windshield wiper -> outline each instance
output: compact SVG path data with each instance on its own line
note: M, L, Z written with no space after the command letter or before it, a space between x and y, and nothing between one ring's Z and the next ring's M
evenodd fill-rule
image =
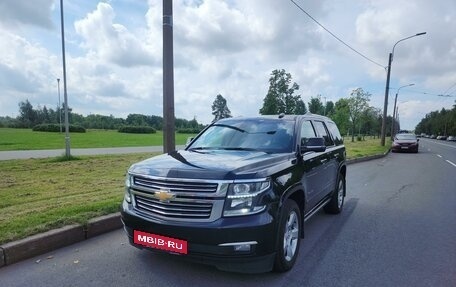
M245 133L246 131L240 128L233 126L222 124L215 124L212 126L217 126L230 128L238 131L242 133Z
M238 147L221 147L220 149L224 150L228 150L243 151L257 151L259 150L254 148Z

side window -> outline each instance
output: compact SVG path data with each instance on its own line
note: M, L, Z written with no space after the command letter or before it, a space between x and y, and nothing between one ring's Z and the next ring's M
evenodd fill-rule
M327 122L327 126L334 140L336 145L342 145L343 143L343 139L335 123L331 122Z
M316 130L319 136L323 137L325 141L325 145L328 146L333 146L334 144L334 143L331 137L327 131L323 122L319 121L316 121L314 122Z
M311 122L309 121L304 121L302 124L300 133L301 139L305 139L306 142L307 140L307 139L316 137L316 135L313 127Z

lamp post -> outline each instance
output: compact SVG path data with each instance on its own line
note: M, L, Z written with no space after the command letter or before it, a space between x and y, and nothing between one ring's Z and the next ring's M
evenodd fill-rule
M71 156L70 151L70 143L69 126L68 103L66 79L66 71L65 48L64 25L63 1L63 0L60 0L61 23L62 53L63 73L64 95L64 100L65 122L65 155L68 160Z
M391 127L391 138L392 140L395 134L395 120L397 117L395 116L396 112L396 107L398 94L400 90L401 89L405 87L413 86L415 84L413 83L399 87L395 96L394 107L393 111L393 115Z
M59 121L60 133L62 133L62 121L61 110L60 93L60 80L61 79L57 78L58 88L58 105Z
M385 145L386 127L387 108L388 104L389 87L391 70L391 64L393 60L394 52L395 47L398 43L417 36L425 35L426 33L427 32L422 32L411 36L401 39L394 44L393 48L391 53L389 53L389 59L387 73L387 78L386 83L385 94L384 105L382 122L381 137L381 145L383 146Z

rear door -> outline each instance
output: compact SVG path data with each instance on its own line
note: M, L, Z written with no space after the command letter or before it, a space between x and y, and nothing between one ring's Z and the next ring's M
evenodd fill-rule
M322 156L320 161L322 165L322 171L320 175L320 184L322 185L321 192L318 196L320 200L322 199L334 189L336 183L337 177L337 172L338 166L337 159L335 156L335 144L326 126L325 122L317 120L316 119L313 123L318 136L324 138L326 147L326 150Z
M305 211L306 213L312 209L320 200L319 194L323 193L321 182L324 179L322 175L324 166L322 165L326 160L326 156L324 152L307 152L303 154L303 161L301 161L301 169L303 170L301 182L304 188L305 193L306 197L306 202ZM309 138L317 137L313 124L310 120L306 120L301 123L300 138L300 142Z

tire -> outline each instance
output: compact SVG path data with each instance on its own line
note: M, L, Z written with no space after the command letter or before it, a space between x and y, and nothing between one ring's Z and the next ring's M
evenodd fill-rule
M279 228L279 234L277 244L277 250L274 266L274 271L279 272L285 272L291 269L295 263L299 252L301 235L302 223L301 213L299 208L295 201L291 200L287 200L284 204L280 217Z
M334 214L338 214L342 211L344 203L344 200L346 192L346 185L345 178L343 174L339 174L339 175L336 188L331 197L331 199L329 203L324 207L325 212L327 213Z

